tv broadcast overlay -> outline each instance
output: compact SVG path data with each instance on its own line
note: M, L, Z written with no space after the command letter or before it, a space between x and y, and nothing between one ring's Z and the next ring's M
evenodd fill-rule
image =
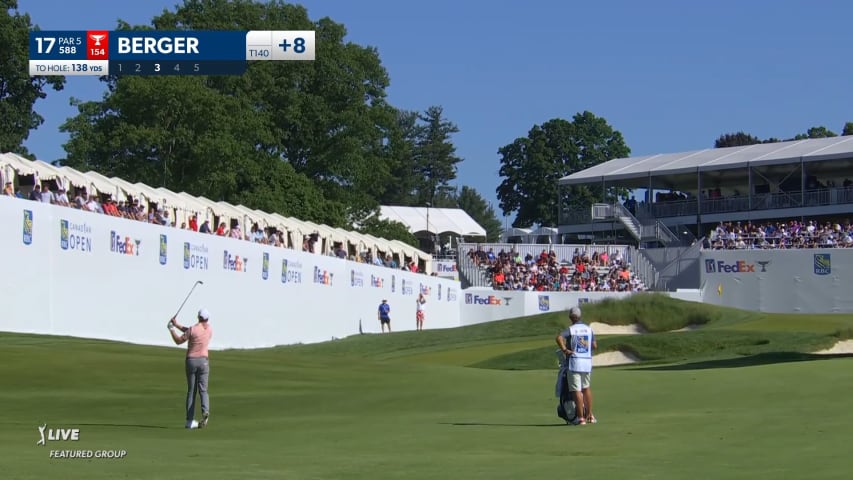
M315 31L126 31L82 30L78 31L31 31L29 39L29 76L56 76L189 75L242 75L249 61L315 61Z

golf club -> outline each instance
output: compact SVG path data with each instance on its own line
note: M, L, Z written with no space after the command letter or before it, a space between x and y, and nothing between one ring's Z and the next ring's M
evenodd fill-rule
M192 288L175 314L174 317L178 317L177 316L180 312L186 303L192 293L197 286L201 284L203 285L203 281L196 281Z

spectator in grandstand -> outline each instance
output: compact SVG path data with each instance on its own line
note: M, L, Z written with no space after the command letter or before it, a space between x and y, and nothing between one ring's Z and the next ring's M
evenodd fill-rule
M7 182L6 181L5 186L3 193L4 195L9 196L15 197L16 196L14 190L12 182Z
M190 218L189 223L189 229L193 231L197 231L199 230L197 214L193 214Z
M226 223L224 222L220 222L219 226L217 228L216 233L215 231L216 236L226 236Z
M52 204L56 202L55 201L54 195L50 189L49 183L44 183L42 189L40 200L44 203Z
M65 188L59 188L57 192L58 192L55 198L55 203L58 205L68 207L69 205L69 200Z
M30 191L29 199L35 201L41 201L41 189L40 185L37 184L31 192Z
M210 221L207 219L205 219L201 226L199 228L199 232L202 233L210 234L212 233L210 225Z

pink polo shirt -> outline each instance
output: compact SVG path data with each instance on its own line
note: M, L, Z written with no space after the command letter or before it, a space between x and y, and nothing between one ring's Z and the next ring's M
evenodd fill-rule
M212 328L209 324L200 322L191 327L185 334L188 340L187 358L208 357L208 346L213 333Z

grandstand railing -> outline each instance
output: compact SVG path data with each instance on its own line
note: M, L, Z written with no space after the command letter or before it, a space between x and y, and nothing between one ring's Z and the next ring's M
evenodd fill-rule
M635 216L640 219L649 218L663 218L687 216L694 217L700 213L704 215L762 210L771 210L834 205L853 204L853 187L833 187L829 188L789 192L733 196L728 197L657 202L648 204L641 203L637 207ZM571 210L562 208L559 213L559 225L574 225L593 224L593 219L590 209Z

